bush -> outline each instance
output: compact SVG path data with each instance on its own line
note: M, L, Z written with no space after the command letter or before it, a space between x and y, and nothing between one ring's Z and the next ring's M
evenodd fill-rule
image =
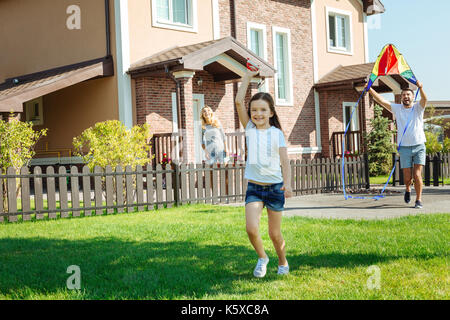
M439 143L437 134L429 131L425 131L426 140L425 144L426 148L426 153L428 154L433 153L440 152L444 149L443 148L442 144Z
M137 165L144 165L150 162L152 158L150 154L151 147L149 142L151 137L149 126L145 124L141 126L135 126L129 131L123 123L117 120L108 120L108 121L96 123L93 127L86 129L80 136L73 138L73 145L75 149L75 154L82 157L92 172L95 166L99 166L103 168L109 165L115 170L115 167L119 165L123 167L130 165L134 170Z
M35 154L34 147L39 139L47 134L47 129L43 129L39 131L33 130L33 124L30 122L23 122L16 119L11 120L13 121L6 121L0 120L0 174L6 174L8 166L14 168L17 175L20 171L20 168L28 165ZM2 179L1 183L3 183L3 192L4 208L7 209L6 192L7 192L6 181ZM19 196L20 184L20 179L18 179L16 194Z
M450 152L450 138L448 137L447 136L444 140L443 145L443 152L447 153Z
M382 116L382 107L375 105L374 110L375 117L371 121L372 130L364 136L367 143L367 147L369 164L369 172L370 176L375 176L388 174L391 168L392 156L392 152L396 152L392 140L392 131L389 126L391 122L390 120Z

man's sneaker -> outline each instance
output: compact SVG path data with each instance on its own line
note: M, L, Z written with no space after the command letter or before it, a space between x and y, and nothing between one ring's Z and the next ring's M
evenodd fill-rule
M415 208L419 209L423 208L423 205L421 201L420 200L416 200L415 204Z
M278 269L278 270L277 274L280 275L287 275L289 272L289 265L285 266L280 266L279 264Z
M405 203L410 203L411 199L411 192L407 192L407 190L404 195L404 199Z
M261 278L265 276L267 269L267 265L269 261L269 258L267 257L265 258L259 258L256 266L253 273L255 277Z

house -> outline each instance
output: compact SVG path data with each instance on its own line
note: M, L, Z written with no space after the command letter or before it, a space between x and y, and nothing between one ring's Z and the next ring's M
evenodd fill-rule
M450 120L450 101L445 101L441 100L439 101L428 101L428 108L425 109L424 118L424 122L427 123L434 120L434 121L438 120L439 123L449 126ZM442 142L444 138L449 137L450 139L450 127L443 131L441 127L438 132L443 132L439 137L439 141ZM430 115L430 107L434 107L434 113Z
M385 12L380 0L78 0L76 5L63 1L1 0L0 5L0 21L3 49L0 53L0 61L7 61L0 68L0 113L5 118L11 110L23 120L32 120L37 128L49 128L48 135L37 146L41 158L39 163L72 163L80 160L72 157L72 138L97 122L117 118L129 126L148 122L155 137L171 139L170 151L187 162L201 162L202 156L199 112L205 104L213 108L228 135L237 137L242 130L233 103L240 77L244 72L249 58L259 64L261 72L249 91L247 98L259 90L270 92L275 99L277 111L287 140L289 156L293 159L304 157L333 156L342 154L336 139L341 137L352 106L356 101L373 66L368 59L367 16ZM351 125L353 148L357 152L361 147L361 132L367 129L372 112L370 98L366 96L360 104L359 113ZM394 76L375 82L374 89L380 92L396 92L407 83L403 78Z

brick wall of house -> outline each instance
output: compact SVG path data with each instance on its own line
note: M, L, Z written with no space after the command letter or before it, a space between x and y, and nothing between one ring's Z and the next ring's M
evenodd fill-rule
M358 100L360 93L355 90L348 89L346 90L324 90L319 93L321 126L322 148L322 155L326 157L332 156L332 142L331 140L333 132L341 132L345 130L344 125L343 102L356 102ZM370 130L370 119L372 119L374 115L373 107L369 107L373 103L371 98L367 94L362 98L358 108L360 115L360 129Z
M251 1L235 1L237 22L236 35L237 40L247 46L247 21L266 25L267 48L268 54L267 61L274 66L273 55L273 47L272 26L290 29L291 35L292 73L293 81L294 107L277 106L276 110L288 141L288 147L312 147L317 146L316 139L315 116L313 85L313 63L310 6L310 0L286 0L281 1L255 0ZM221 28L221 37L230 36L232 31L230 19L232 13L230 0L219 0ZM274 96L274 80L269 78L269 92ZM292 158L297 157L292 154Z
M136 92L136 110L137 124L149 123L152 134L153 133L161 133L172 132L172 100L171 93L175 91L175 83L169 77L142 77L135 80Z

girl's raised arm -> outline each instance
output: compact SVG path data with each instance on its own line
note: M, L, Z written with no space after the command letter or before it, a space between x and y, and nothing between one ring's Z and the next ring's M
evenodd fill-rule
M252 78L258 74L258 71L253 71L247 70L242 79L242 81L239 87L235 100L236 108L238 113L239 119L245 129L247 124L250 119L247 112L246 108L244 104L245 95L246 95L249 84Z

